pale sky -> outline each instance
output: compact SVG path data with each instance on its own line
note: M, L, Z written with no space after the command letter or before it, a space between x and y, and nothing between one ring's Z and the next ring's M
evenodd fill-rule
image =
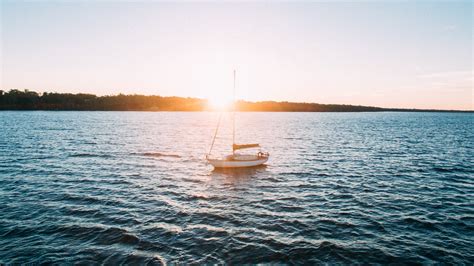
M474 110L473 91L473 7L471 1L449 2L432 1L308 2L289 3L281 2L195 2L117 1L45 1L27 2L1 0L1 89L28 89L37 91L82 92L101 95L118 93L211 98L227 98L232 94L232 70L237 69L237 98L254 101L269 100L365 105L386 107L453 109Z

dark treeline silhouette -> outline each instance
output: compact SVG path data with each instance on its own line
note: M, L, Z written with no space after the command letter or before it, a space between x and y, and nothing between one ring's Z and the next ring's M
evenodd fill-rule
M237 101L237 109L241 111L258 111L281 112L359 112L380 111L384 111L384 108L361 106L347 105L327 104L307 103L285 102L263 101L265 102L255 102Z
M116 111L197 111L202 111L206 106L206 101L195 98L171 97L132 95L125 95L121 94L112 96L98 96L91 94L47 93L39 94L35 92L27 90L23 91L17 90L11 90L7 92L0 91L0 110L93 110Z
M14 89L7 92L0 90L0 110L74 110L93 111L97 110L108 111L205 111L210 109L207 101L203 99L195 98L131 95L97 96L92 94L48 93L38 94L37 92L26 90L23 91ZM240 111L259 111L282 112L363 112L386 111L437 111L435 110L398 109L348 105L305 103L267 101L261 102L256 102L238 101L235 108Z

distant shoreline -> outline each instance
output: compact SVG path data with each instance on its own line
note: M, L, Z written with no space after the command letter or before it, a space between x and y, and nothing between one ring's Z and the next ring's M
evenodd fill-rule
M429 110L417 109L413 110L407 109L397 109L395 110L366 111L263 111L248 111L236 110L236 112L247 113L386 113L390 112L409 113L474 113L474 111L462 110ZM118 110L90 109L26 109L22 109L4 108L0 105L0 112L13 111L32 111L59 112L183 112L190 113L213 112L227 112L228 110L220 111L222 110L135 110L131 109L125 110Z
M129 95L97 96L92 94L48 93L38 94L37 92L26 90L22 91L18 90L11 90L7 92L0 90L0 111L110 111L140 111L157 112L161 111L170 112L176 111L181 112L190 112L217 111L210 108L207 100L198 98L150 96L140 95ZM426 109L386 108L368 106L333 104L305 103L299 102L280 102L272 101L252 102L240 100L236 102L236 110L242 112L432 112L455 113L474 113L474 111L468 110L448 110Z

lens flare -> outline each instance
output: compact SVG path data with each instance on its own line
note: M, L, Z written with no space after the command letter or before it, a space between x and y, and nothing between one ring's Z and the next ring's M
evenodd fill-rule
M222 111L227 111L232 109L233 103L232 98L228 97L217 96L215 97L209 97L207 98L208 102L208 106L211 110Z

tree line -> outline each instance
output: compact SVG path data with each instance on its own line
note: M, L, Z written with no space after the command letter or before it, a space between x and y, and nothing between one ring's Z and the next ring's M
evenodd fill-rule
M192 98L133 95L124 95L122 94L110 96L98 96L91 94L86 94L80 93L76 94L66 93L51 93L45 92L41 94L33 91L26 90L22 91L14 89L7 92L0 91L0 110L85 110L92 111L96 110L111 111L200 111L205 109L205 103L202 99Z
M152 96L138 95L126 95L122 94L109 96L98 96L91 94L77 93L79 94L63 93L55 93L45 92L41 94L33 91L12 89L7 92L0 89L0 110L72 110L95 111L202 111L211 110L208 104L207 100L197 98ZM307 103L266 101L260 102L236 101L236 110L241 111L258 111L281 112L363 112L386 111L432 111L430 110L396 109L391 109L375 107L348 105Z

